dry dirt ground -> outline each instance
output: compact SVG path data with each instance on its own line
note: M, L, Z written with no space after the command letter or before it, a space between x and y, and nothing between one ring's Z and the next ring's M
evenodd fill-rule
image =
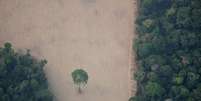
M32 54L39 58L44 58L48 60L48 63L45 69L49 83L57 101L127 101L129 96L131 95L130 72L132 57L132 43L134 28L135 11L136 5L134 0L0 0L0 41L1 45L5 42L12 42L16 49L31 49ZM82 94L78 94L74 87L71 76L71 72L77 68L84 68L89 74L90 78L87 87Z

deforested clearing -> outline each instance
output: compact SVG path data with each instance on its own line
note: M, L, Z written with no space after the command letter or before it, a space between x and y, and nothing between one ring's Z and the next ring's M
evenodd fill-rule
M132 40L134 36L134 29L135 11L136 5L133 0L0 0L0 42L1 46L5 42L11 42L16 49L30 49L32 54L38 58L47 59L48 63L45 68L46 75L52 91L57 101L127 101L130 95L131 84L130 83L130 68L132 68ZM76 68L82 68L88 72L89 76L89 80L87 85L82 94L78 94L73 84L71 73Z

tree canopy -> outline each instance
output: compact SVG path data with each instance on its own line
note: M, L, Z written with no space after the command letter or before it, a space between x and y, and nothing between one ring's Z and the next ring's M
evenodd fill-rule
M136 21L137 27L137 37L134 42L134 46L133 46L137 56L136 58L137 62L138 70L134 75L138 85L137 92L136 96L132 97L131 101L201 101L201 43L201 1L199 0L139 0L139 13Z
M87 72L82 69L77 69L72 72L72 77L75 84L78 85L79 88L78 89L81 94L81 88L82 84L84 86L87 84L88 80L88 76Z
M29 50L24 54L23 53L15 52L13 48L12 47L11 43L5 43L3 48L2 46L0 49L0 101L53 101L53 96L48 87L47 79L46 78L44 73L43 68L47 62L46 60L38 60L32 57Z

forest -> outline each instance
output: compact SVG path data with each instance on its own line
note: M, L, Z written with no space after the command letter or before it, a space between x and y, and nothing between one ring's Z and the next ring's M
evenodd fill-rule
M133 48L136 54L137 65L138 69L134 76L135 80L137 80L137 91L136 96L130 98L130 101L201 101L201 1L199 0L139 0L138 11L138 16L136 22L137 37L134 42Z
M44 72L44 67L47 62L46 60L38 60L36 59L32 56L31 55L29 50L28 49L26 53L19 52L15 52L15 51L12 47L11 43L5 43L3 48L2 46L0 49L0 101L53 101L53 96L48 87L47 79L46 78Z

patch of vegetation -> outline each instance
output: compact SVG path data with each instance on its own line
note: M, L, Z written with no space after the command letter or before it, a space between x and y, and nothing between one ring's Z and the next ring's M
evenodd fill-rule
M88 77L89 79L87 72L82 69L77 69L72 72L72 77L74 84L78 86L78 92L81 93L82 91L82 87L85 87L88 81Z
M3 48L0 48L0 101L53 101L53 96L50 92L48 88L48 85L47 80L45 76L43 68L47 62L48 61L44 60L39 61L32 57L29 51L26 52L28 53L22 54L14 51L11 44L9 43L5 43Z
M199 0L140 0L139 7L139 15L136 22L137 25L138 37L135 41L134 49L137 55L137 59L138 71L134 75L138 83L138 88L137 95L129 100L132 101L201 101L201 1Z

